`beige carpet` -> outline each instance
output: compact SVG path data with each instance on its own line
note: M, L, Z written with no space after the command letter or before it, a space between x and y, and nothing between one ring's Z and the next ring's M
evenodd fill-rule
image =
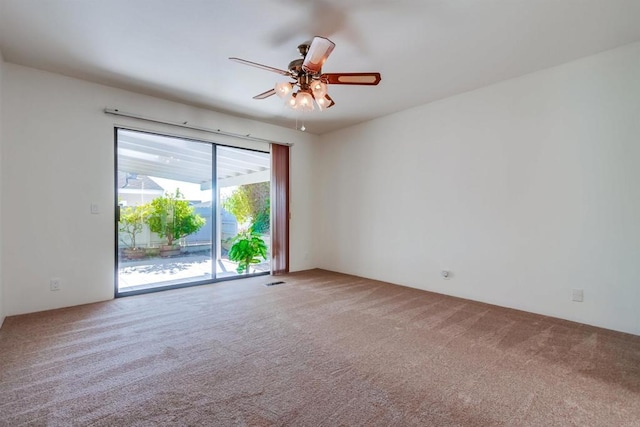
M282 277L286 284L272 287L262 286L275 278L263 277L120 299L109 302L8 318L0 332L0 425L105 426L190 425L266 425L327 426L344 425L507 426L640 426L640 337L339 274L315 270Z

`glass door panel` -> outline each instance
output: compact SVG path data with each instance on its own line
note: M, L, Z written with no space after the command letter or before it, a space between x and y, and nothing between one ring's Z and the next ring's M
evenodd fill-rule
M210 281L215 278L212 256L216 251L213 238L216 234L215 207L215 183L211 180L215 175L213 158L216 147L209 143L128 130L117 129L117 201L119 213L118 224L117 295L159 288L182 286L205 281Z
M216 274L220 278L237 276L243 274L268 273L270 269L270 175L270 154L251 150L218 146L217 151L217 181L219 208L217 233Z

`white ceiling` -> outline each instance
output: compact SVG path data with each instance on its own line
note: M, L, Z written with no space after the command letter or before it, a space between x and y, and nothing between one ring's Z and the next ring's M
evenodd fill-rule
M0 49L6 61L50 71L293 128L297 118L311 132L319 134L419 105L640 40L640 0L223 0L0 0ZM251 97L271 88L282 76L227 60L233 56L283 69L298 56L296 46L314 35L327 36L338 45L323 68L324 72L381 71L383 80L378 87L330 86L330 94L337 103L331 110L302 114L287 109L278 97L255 101Z

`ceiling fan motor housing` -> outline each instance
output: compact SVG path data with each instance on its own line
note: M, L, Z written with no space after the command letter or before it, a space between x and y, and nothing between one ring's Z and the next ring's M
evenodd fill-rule
M302 72L303 72L302 67L302 66L304 59L295 59L289 63L288 68L291 73L297 76L298 75Z
M290 62L288 68L292 75L292 76L297 82L301 89L306 90L309 86L313 80L319 80L319 73L318 75L307 73L302 67L304 59L297 59Z
M298 50L301 56L304 58L308 52L311 44L311 42L309 41L303 43L298 46Z

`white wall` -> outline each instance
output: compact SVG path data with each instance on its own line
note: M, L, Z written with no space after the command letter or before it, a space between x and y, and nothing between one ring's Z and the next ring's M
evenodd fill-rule
M314 267L313 256L307 255L311 246L311 208L307 189L311 184L312 174L310 164L318 137L293 130L229 116L16 65L5 62L3 100L2 183L12 183L2 188L2 223L4 230L2 241L2 278L5 284L5 315L11 315L110 299L114 292L114 124L217 141L217 136L103 114L103 108L108 107L170 121L188 121L195 125L295 144L291 152L291 204L293 213L291 227L291 271ZM49 279L53 277L62 278L62 291L49 291ZM92 215L89 208L93 201L101 207L100 215Z
M2 179L2 158L3 136L3 116L2 112L3 110L2 106L3 102L3 78L5 66L1 50L0 52L0 196L2 193L3 185L4 181ZM0 244L0 326L1 328L5 317L4 306L2 271L2 248ZM1 203L1 197L0 200L0 243L3 237L1 215L2 210Z
M379 119L321 137L316 206L319 267L633 333L640 334L640 54L640 43L631 45ZM584 289L584 303L570 301L571 288ZM453 278L445 281L439 276L442 269L452 270Z

